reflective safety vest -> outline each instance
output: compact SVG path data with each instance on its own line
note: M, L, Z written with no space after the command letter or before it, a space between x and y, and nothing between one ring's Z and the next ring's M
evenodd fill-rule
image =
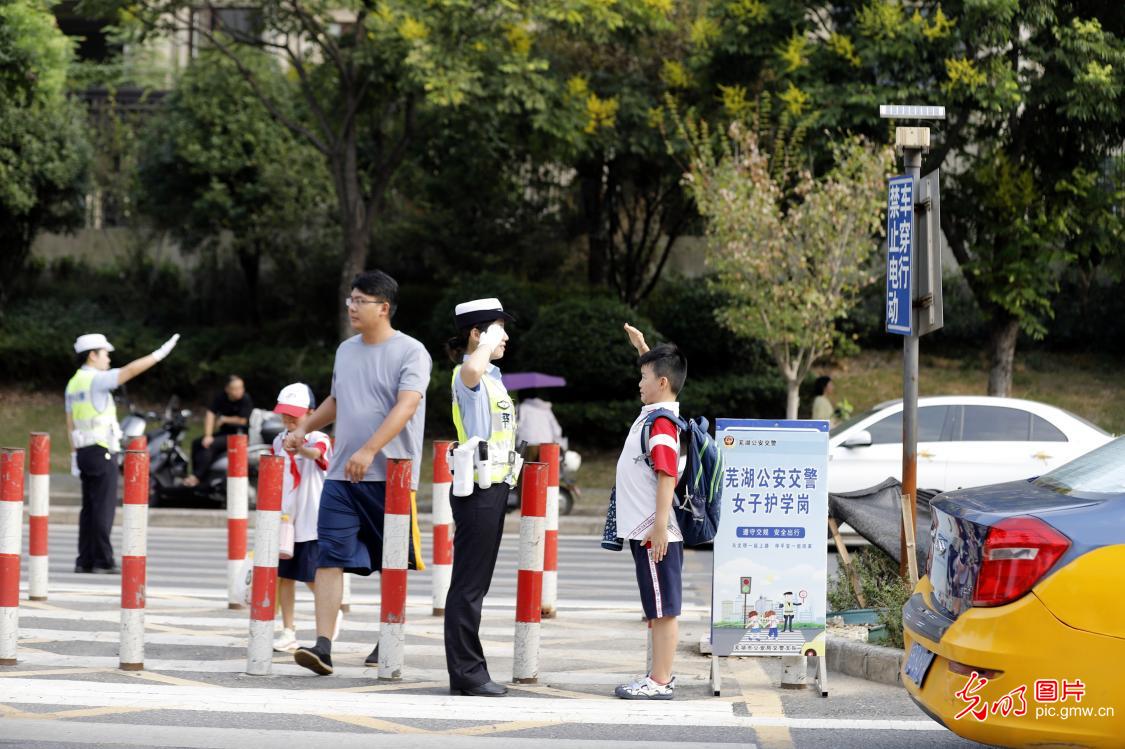
M70 406L70 410L75 432L75 448L97 445L101 446L112 452L118 452L120 448L119 428L117 422L116 407L112 397L107 395L108 404L103 411L98 411L93 404L92 384L97 371L92 369L84 369L80 368L69 381L66 390L66 399Z
M783 613L786 615L794 615L795 611L795 605L791 602L787 601L783 603Z
M512 462L509 456L514 453L516 442L516 411L513 403L503 384L495 378L486 375L480 380L489 400L489 409L491 417L491 432L487 440L492 467L491 482L495 484L512 479L513 486L516 477L512 477ZM459 364L453 371L452 415L459 442L465 443L470 437L465 430L456 396L455 383L461 369Z

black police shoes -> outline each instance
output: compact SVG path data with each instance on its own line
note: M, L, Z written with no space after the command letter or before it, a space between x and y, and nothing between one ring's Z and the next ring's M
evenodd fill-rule
M492 681L490 681L478 686L469 688L451 688L451 694L465 696L488 697L502 697L508 693L508 689L504 686Z

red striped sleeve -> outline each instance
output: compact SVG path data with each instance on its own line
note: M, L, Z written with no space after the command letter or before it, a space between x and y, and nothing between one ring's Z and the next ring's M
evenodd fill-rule
M657 418L652 425L649 438L650 459L655 471L661 472L674 478L677 476L679 439L677 426L668 418Z
M327 471L329 464L327 456L327 452L330 446L329 439L325 436L308 445L318 450L321 455L315 461L317 466L320 470Z

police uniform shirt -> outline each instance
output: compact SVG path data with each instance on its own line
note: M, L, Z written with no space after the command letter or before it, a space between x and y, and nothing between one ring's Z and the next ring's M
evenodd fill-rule
M483 380L473 389L466 385L459 373L454 379L454 397L456 398L465 432L467 438L478 437L485 441L492 435L492 419L488 395L484 390ZM484 376L492 378L496 384L503 387L501 371L495 365L489 364ZM469 356L465 356L463 360L468 361Z
M99 412L104 411L108 406L112 398L112 391L118 387L120 368L114 368L104 371L96 370L94 375L89 393L94 408ZM66 395L65 400L65 412L69 415L72 411L72 399L75 395ZM96 369L89 365L84 365L79 369L88 371Z

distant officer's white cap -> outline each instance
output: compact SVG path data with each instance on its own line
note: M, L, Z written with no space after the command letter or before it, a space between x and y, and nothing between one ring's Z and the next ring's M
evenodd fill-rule
M505 312L498 298L484 298L458 304L455 308L455 320L458 328L466 328L480 323L493 321L501 319L514 322L515 318L510 314Z
M75 353L82 353L87 351L104 349L110 352L115 350L114 346L110 343L103 334L97 333L79 335L74 344L74 349Z
M303 383L294 383L283 388L279 394L274 412L299 418L315 407L315 400L310 387Z

